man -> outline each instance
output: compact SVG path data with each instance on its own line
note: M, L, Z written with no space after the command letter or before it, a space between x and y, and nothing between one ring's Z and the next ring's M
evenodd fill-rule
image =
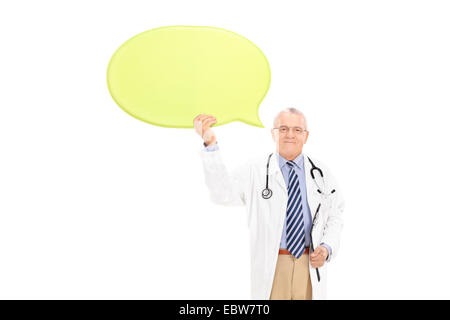
M218 121L212 116L201 114L194 119L194 129L203 138L205 147L200 153L203 163L206 183L210 191L211 198L215 203L225 205L246 205L251 245L252 293L253 299L325 299L326 279L326 264L337 256L342 225L342 214L344 207L342 193L330 171L321 163L302 152L309 135L305 116L296 108L288 108L279 112L274 121L274 126L271 130L276 149L269 158L251 160L229 173L222 161L215 135L210 126Z

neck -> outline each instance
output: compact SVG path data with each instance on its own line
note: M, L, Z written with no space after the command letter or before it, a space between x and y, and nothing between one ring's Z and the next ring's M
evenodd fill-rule
M302 152L301 150L300 152L298 152L294 154L281 153L279 152L280 155L287 160L293 160L297 158Z

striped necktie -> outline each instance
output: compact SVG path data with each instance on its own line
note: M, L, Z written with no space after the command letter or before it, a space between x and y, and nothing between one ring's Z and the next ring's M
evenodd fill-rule
M290 166L288 189L288 198L287 213L286 217L287 221L287 227L286 232L287 238L287 248L295 258L299 258L303 253L305 249L305 241L304 222L302 208L302 197L299 183L299 179L293 167L295 162L289 160L286 164Z

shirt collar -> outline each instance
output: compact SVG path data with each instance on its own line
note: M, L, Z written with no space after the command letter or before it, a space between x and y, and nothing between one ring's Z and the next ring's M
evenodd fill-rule
M303 169L304 161L303 153L299 154L293 161L297 166L298 168L302 170ZM276 153L278 157L278 160L281 171L288 161L287 159L286 159L277 152Z

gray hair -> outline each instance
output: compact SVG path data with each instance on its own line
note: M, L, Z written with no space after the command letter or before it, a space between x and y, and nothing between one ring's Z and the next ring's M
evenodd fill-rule
M305 116L301 111L295 108L291 107L292 108L288 108L282 109L274 118L273 125L275 128L277 118L278 118L280 114L286 112L294 114L301 115L304 119L305 124L306 128L304 129L308 130L306 117Z

